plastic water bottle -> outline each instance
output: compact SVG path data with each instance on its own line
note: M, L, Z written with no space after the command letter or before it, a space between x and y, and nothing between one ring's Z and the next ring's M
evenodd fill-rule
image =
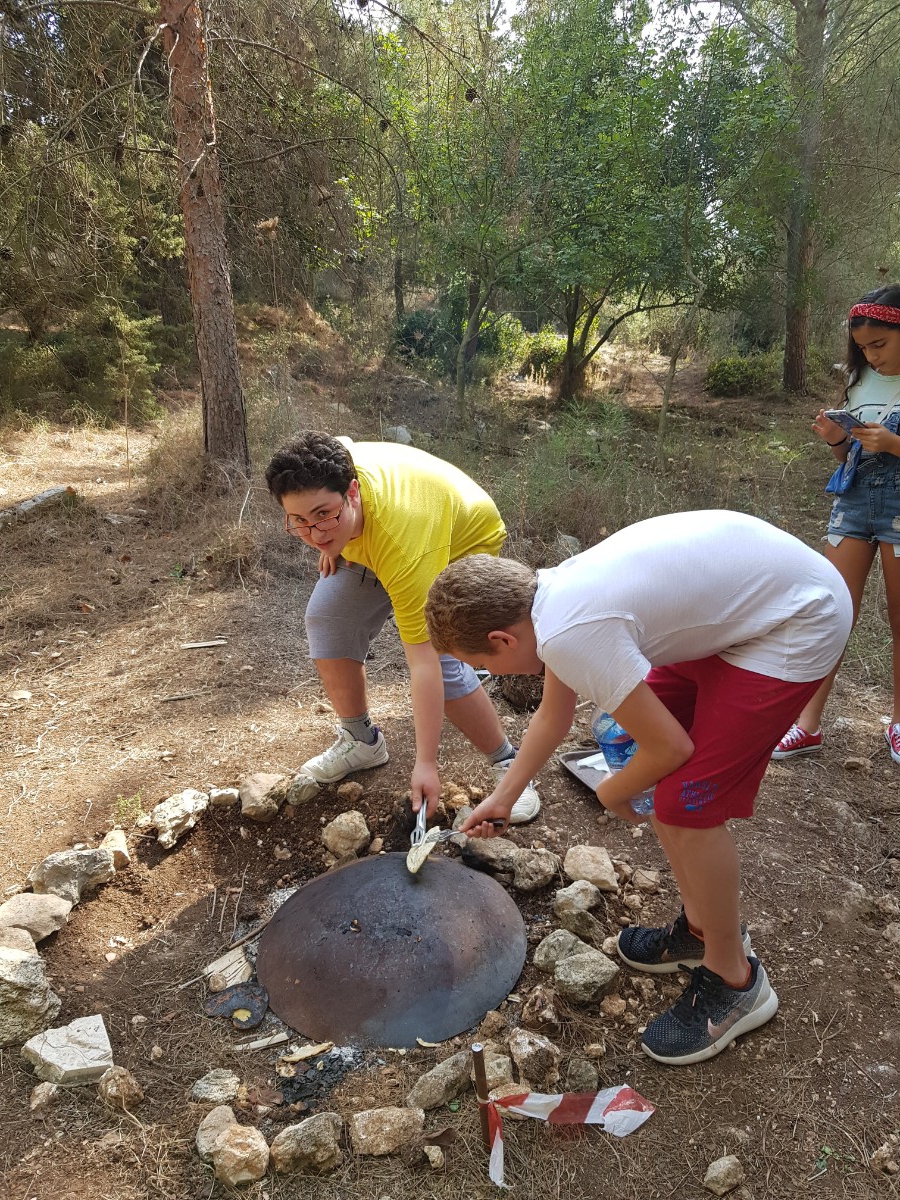
M637 744L620 724L608 713L598 709L594 713L591 729L601 749L608 768L611 773L621 770L630 760L637 749ZM654 811L654 796L655 788L650 788L630 799L629 803L633 813L645 817Z

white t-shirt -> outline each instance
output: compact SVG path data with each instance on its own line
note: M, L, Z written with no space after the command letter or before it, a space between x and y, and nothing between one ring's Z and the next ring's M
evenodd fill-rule
M900 376L883 376L868 367L864 367L858 381L848 391L846 410L865 423L884 421L900 407Z
M654 667L716 655L743 669L790 682L808 682L827 676L846 644L852 621L850 593L836 569L821 555L792 536L754 517L731 511L699 511L660 516L632 525L552 569L540 571L532 614L540 659L569 687L612 712Z

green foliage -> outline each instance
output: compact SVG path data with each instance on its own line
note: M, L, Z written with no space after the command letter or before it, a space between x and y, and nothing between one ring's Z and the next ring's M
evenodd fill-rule
M744 357L738 356L731 356L718 359L710 364L706 372L705 385L710 393L717 396L740 396L773 389L776 385L777 378L775 364L771 356L758 354Z
M520 374L549 377L556 372L562 363L566 350L566 338L549 328L545 328L536 333L525 334L521 341L518 367Z
M152 383L159 364L152 344L160 326L158 318L134 318L112 304L97 303L83 312L69 328L34 341L19 331L0 330L0 413L25 412L79 420L123 418L127 414L132 423L151 419L159 414Z

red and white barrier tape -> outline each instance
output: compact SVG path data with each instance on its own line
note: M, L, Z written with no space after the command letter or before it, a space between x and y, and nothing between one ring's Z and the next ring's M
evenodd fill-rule
M616 1136L623 1137L639 1128L656 1110L653 1105L626 1084L593 1093L543 1094L526 1092L507 1096L487 1103L491 1146L489 1173L491 1181L499 1186L504 1186L503 1122L498 1108L505 1108L512 1112L557 1124L590 1124L599 1125Z

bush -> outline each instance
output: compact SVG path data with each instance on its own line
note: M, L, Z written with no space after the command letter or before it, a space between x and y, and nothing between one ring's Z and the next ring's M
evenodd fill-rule
M550 375L560 367L566 352L566 338L547 327L534 334L524 334L521 340L521 348L518 366L519 372L524 375Z
M446 367L452 366L460 337L453 338L448 323L448 315L445 310L421 308L412 311L403 318L395 333L395 346L400 356L438 359Z
M97 304L83 313L72 327L35 341L18 331L4 330L0 336L0 412L11 413L17 411L33 415L52 415L76 420L121 418L127 405L130 420L142 421L154 418L159 412L153 389L153 377L160 366L152 345L152 334L159 322L159 318L133 318L116 305Z
M769 390L776 386L776 375L773 361L770 356L758 354L744 357L732 356L721 358L710 364L706 372L705 386L710 393L717 396L737 396Z

